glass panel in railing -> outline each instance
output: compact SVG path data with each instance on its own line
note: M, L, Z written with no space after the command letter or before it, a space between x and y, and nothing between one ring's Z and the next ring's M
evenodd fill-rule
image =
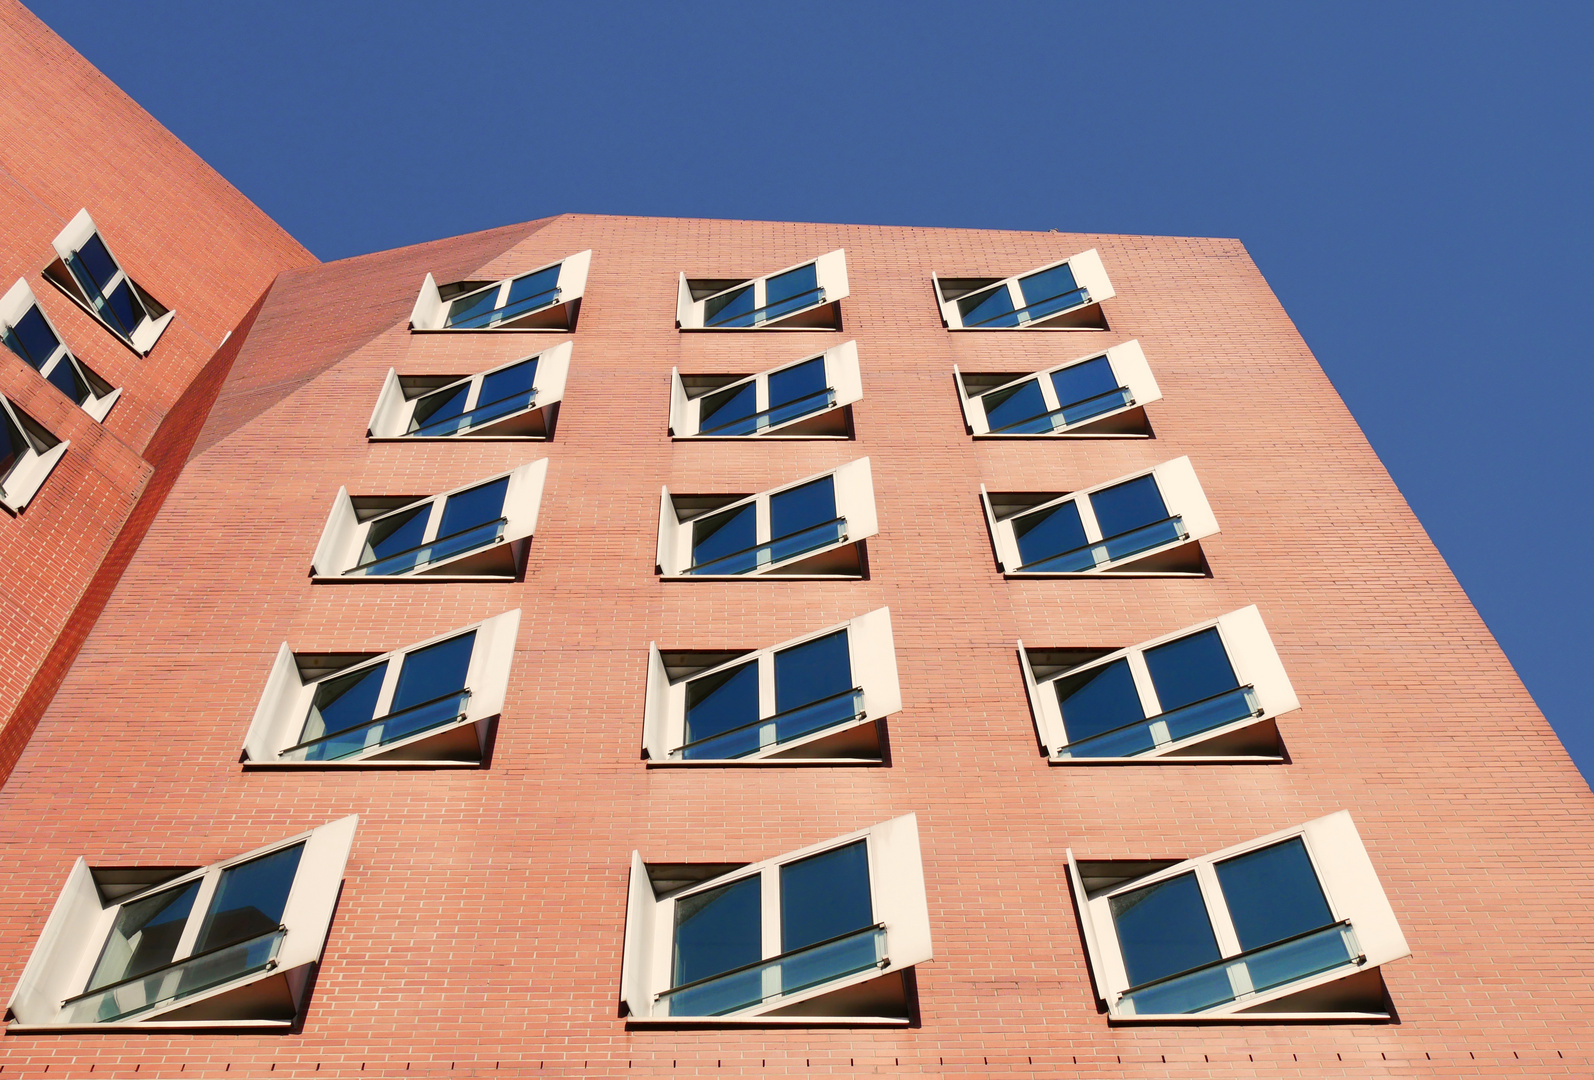
M746 726L758 720L758 663L753 661L690 681L686 688L686 744L682 756L687 759L735 757L758 750L760 743L759 728Z
M1095 567L1095 559L1090 551L1079 511L1074 501L1070 500L1013 518L1013 529L1020 556L1021 569L1060 572L1087 570Z
M1034 321L1083 303L1087 297L1077 285L1071 270L1067 263L1020 279L1019 287L1024 297L1026 321Z
M732 327L752 326L754 319L755 291L752 283L708 298L705 303L704 322L705 327L727 326Z
M1054 426L1046 413L1046 405L1038 380L1031 379L1019 384L986 393L981 397L989 428L994 432L1017 434L1032 434L1050 432Z
M64 1022L78 1024L113 1022L213 988L235 979L267 969L275 958L287 931L275 929L260 937L235 943L151 973L140 979L110 987L67 1003Z
M1353 961L1356 955L1347 939L1349 928L1336 925L1259 951L1245 958L1244 965L1253 990L1260 993L1331 970ZM1279 902L1281 906L1289 901L1281 897Z
M694 569L713 562L712 574L733 574L744 573L757 567L756 506L750 503L699 518L692 523Z
M1102 758L1133 756L1222 726L1255 715L1257 708L1253 691L1248 687L1242 687L1206 700L1098 735L1070 742L1064 751L1064 756Z
M885 932L872 926L837 941L833 941L803 950L780 961L780 989L783 994L793 994L879 966L885 958Z
M1127 389L1118 388L1082 402L1062 407L1054 413L1054 422L1058 428L1074 425L1132 403L1133 397Z
M511 282L503 310L494 322L511 318L550 304L558 298L557 285L561 266L555 265L518 278Z
M818 287L816 264L809 264L768 278L766 285L766 299L763 320L771 320L820 302L824 298Z
M1010 327L1018 325L1019 319L1014 309L1010 291L1005 283L988 290L957 299L962 327Z
M818 549L841 540L845 535L846 525L844 520L832 520L801 531L776 538L767 547L767 557L760 559L760 564L780 562Z
M1120 1009L1138 1015L1165 1015L1194 1013L1233 1000L1235 993L1226 964L1208 968L1126 995L1120 1002Z
M493 544L502 533L505 523L502 519L481 524L456 533L440 537L419 551L415 566L426 565Z
M1351 928L1344 923L1331 925L1228 960L1216 962L1127 994L1119 1002L1120 1011L1136 1015L1167 1015L1196 1013L1254 993L1261 993L1330 971L1355 961L1356 955Z
M454 299L451 303L445 326L467 328L489 316L496 304L500 286L496 284L470 294Z

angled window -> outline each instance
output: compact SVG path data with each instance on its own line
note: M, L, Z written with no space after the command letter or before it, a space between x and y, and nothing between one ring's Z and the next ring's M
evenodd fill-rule
M878 532L869 459L864 457L828 473L756 495L671 495L667 487L662 491L657 559L657 571L666 578L807 577L861 577L866 569L863 541Z
M1010 576L1051 576L1102 573L1143 575L1198 576L1207 572L1198 541L1219 530L1188 458L1178 458L1145 472L1061 496L1050 493L989 493L982 484L981 496L1002 572Z
M351 816L237 857L203 867L89 867L83 858L77 859L10 1000L10 1033L116 1029L129 1031L214 1030L288 1030L304 1009L313 971L320 960L358 818Z
M841 329L839 301L849 295L845 251L840 249L762 277L726 279L689 279L683 272L679 278L677 324L683 330L789 329Z
M520 575L536 522L547 469L547 458L518 467L511 472L434 496L351 496L341 487L312 561L312 577L318 581L375 581L413 578L427 581L514 580Z
M1094 988L1112 1023L1390 1019L1380 966L1411 954L1348 811L1340 812L1201 857L1179 861L1085 861L1067 853L1076 910L1082 920Z
M121 389L113 387L74 356L65 344L64 339L45 314L25 280L20 279L0 300L0 335L9 349L35 369L53 386L98 421L102 421L121 394Z
M1100 303L1115 295L1096 248L1007 278L985 277L954 278L932 277L944 325L953 330L1107 329Z
M847 438L850 434L850 405L862 397L856 342L847 342L824 352L756 375L683 375L673 368L670 429L673 438Z
M1282 760L1282 745L1275 718L1300 706L1257 608L1252 606L1127 649L1028 649L1019 641L1019 655L1040 739L1053 764L1172 764L1196 762L1276 762Z
M906 1025L916 1006L910 968L933 957L915 814L909 814L864 830L754 864L648 864L633 852L622 971L622 996L630 1025L766 1025L791 1024Z
M142 356L150 352L174 315L134 281L114 255L86 209L80 211L52 242L59 259L44 269L44 276Z
M0 397L0 482L0 504L14 514L22 511L32 499L68 448L69 442L57 438L31 417L4 397Z
M458 438L514 439L546 439L552 436L567 376L573 343L564 342L552 348L473 375L400 375L390 369L369 422L368 437L373 440L424 440Z
M484 762L495 722L502 710L520 617L518 609L388 653L294 653L286 642L281 646L245 740L242 763L251 767L418 766L475 766Z
M863 616L772 647L754 651L661 651L651 644L644 719L643 752L650 765L803 764L879 764L885 757L884 719L902 708L888 608L880 608Z
M590 249L547 265L497 281L466 280L438 286L431 274L427 274L412 312L410 323L413 331L536 330L569 331L575 329L591 259Z
M1085 358L1025 375L964 373L954 366L955 379L969 432L977 438L1056 436L1086 437L1150 435L1150 429L1144 406L1162 397L1138 342L1132 340Z

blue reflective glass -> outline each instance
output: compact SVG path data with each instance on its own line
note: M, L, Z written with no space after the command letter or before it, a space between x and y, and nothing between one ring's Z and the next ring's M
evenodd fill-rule
M373 522L367 537L365 562L386 557L416 547L422 543L429 518L430 503L417 508L397 513Z
M832 478L827 476L804 485L774 494L770 499L771 533L775 539L792 535L810 527L833 520L837 517ZM777 560L782 557L777 551L772 557Z
M367 723L375 716L376 705L387 668L387 661L347 674L334 676L319 683L312 699L312 706L301 736L301 742L319 738L324 735L354 728ZM357 741L363 745L363 736Z
M1004 284L988 291L961 298L957 302L963 326L1009 327L1018 325L1019 319L1014 309L1009 288Z
M1022 564L1028 565L1061 553L1074 551L1088 544L1078 509L1073 500L1051 507L1015 518L1012 524ZM1090 550L1084 550L1074 559L1042 568L1059 572L1088 569L1095 565Z
M755 295L753 285L749 285L711 297L705 303L704 326L752 326Z
M0 438L0 483L7 478L19 459L25 455L31 448L21 431L11 422L10 418L0 415L0 426L3 426L3 438Z
M1039 383L1035 380L1029 380L1020 384L990 392L981 397L989 426L993 430L1012 427L1025 421L1043 417L1047 409ZM1035 430L1044 432L1052 429L1052 422L1048 419L1035 426Z
M89 396L87 384L79 376L71 363L64 359L47 376L49 382L76 404L81 404Z
M1242 950L1252 950L1335 922L1302 839L1295 838L1218 863L1216 871Z
M534 302L540 299L545 302L550 299L547 295L557 286L561 266L556 265L513 280L510 285L505 307L506 311L512 312L519 309L529 310L539 306Z
M766 300L764 318L771 319L811 305L818 300L817 270L814 263L769 278L766 283Z
M202 882L197 880L122 905L87 985L89 990L138 976L172 962Z
M819 357L773 373L769 377L769 407L773 409L818 394L828 388L823 357Z
M141 306L136 299L128 282L124 279L106 298L106 309L113 314L114 319L125 333L130 334L142 319L143 315Z
M686 687L686 743L696 742L757 721L759 713L758 666L757 661L692 680ZM749 752L759 746L759 734L755 729L748 732L748 746L714 746L708 756L725 757L737 752ZM696 756L691 747L683 753L688 758Z
M1154 477L1147 475L1091 494L1089 498L1103 536L1108 538L1169 517Z
M1062 678L1054 682L1068 740L1072 744L1110 730L1145 719L1127 660L1119 659L1079 676Z
M756 505L749 503L729 510L706 516L693 522L693 564L701 564L756 546ZM714 568L714 572L730 574L745 572L757 565L756 552L748 551L744 558L727 560Z
M756 412L756 387L752 381L704 396L700 405L699 432L713 431L719 434L745 434L755 429L756 425L750 422L737 424L736 421L748 421Z
M279 926L304 848L302 843L269 854L223 871L194 948L198 952L245 940L275 929Z
M1131 987L1219 960L1220 954L1196 877L1191 872L1115 896L1109 902L1129 982Z
M672 985L677 986L713 976L761 960L762 953L761 878L755 875L736 882L679 899L675 905L675 916ZM723 995L728 999L745 998L745 987L723 987L715 996ZM715 1012L710 1000L684 1012L699 1014ZM759 972L752 973L755 991L752 1000L759 1000L756 990Z
M504 500L509 480L505 477L447 497L437 535L441 538L450 536L488 522L495 521L503 515Z
M396 712L464 689L476 633L471 632L407 653L404 658L389 711Z
M1070 268L1067 263L1020 279L1019 287L1024 299L1029 319L1034 320L1077 305L1083 299Z
M1060 405L1065 406L1083 401L1118 389L1118 382L1106 357L1099 357L1080 364L1076 364L1052 373L1050 377Z
M495 404L519 400L534 389L538 360L532 359L491 373L483 377L481 390L478 396L478 411Z
M1239 684L1217 629L1211 628L1144 651L1144 655L1162 710L1167 712L1236 688Z
M14 352L36 369L40 369L50 358L59 344L58 339L44 318L37 306L32 306L23 316L5 335L5 342Z
M424 427L446 428L445 422L462 414L469 394L469 383L444 389L422 397L416 404L410 424L411 431Z
M847 631L843 630L801 644L775 654L775 674L776 712L783 712L841 693L853 687ZM846 705L847 712L851 712L850 700Z
M95 291L102 293L118 272L119 268L101 239L97 234L92 234L77 253L78 260L96 287Z
M781 892L782 952L788 952L870 926L874 923L871 900L866 840L783 865L780 869Z
M452 301L446 323L450 326L476 320L495 309L500 288L496 285Z

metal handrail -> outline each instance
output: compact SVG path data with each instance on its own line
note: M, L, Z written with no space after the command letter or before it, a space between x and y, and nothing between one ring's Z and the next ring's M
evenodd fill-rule
M1235 963L1269 950L1322 932L1335 927L1351 928L1350 920L1343 919L1338 921L1295 934L1270 943L1182 971L1163 976L1126 989L1119 996L1119 1000L1154 986L1173 981L1201 971ZM1364 953L1356 957L1350 958L1346 961L1359 964L1365 961Z
M681 745L676 752L683 752L687 749L720 739L738 732L772 723L776 723L782 718L823 703L863 692L863 687L854 687L769 716L758 719ZM826 727L865 717L866 712L859 711L851 717L835 720Z
M1176 708L1091 735L1081 739L1064 745L1065 750L1142 726L1158 722L1169 716L1221 698L1239 691L1250 691L1254 693L1254 684L1245 684L1234 687L1185 704ZM1266 711L1259 706L1250 712L1251 717L1259 717Z
M63 1000L60 1004L63 1008L73 1003L125 985L141 981L164 971L182 966L194 960L263 938L286 932L289 928L280 924L274 929L213 947L167 963L138 974L88 990L80 994ZM268 960L268 966L275 965L276 959Z
M1029 417L989 430L988 434L998 434L1015 427L1051 417L1105 398L1120 396L1125 407L1132 406L1135 402L1131 391L1126 387L1118 387L1112 390L1060 406L1058 408Z
M758 412L746 415L708 429L703 429L698 432L699 435L709 435L737 424L750 422L816 397L834 396L836 392L834 388L828 387L824 389L808 394Z
M790 533L741 549L714 558L702 563L696 563L687 568L691 572L695 572L706 566L712 565L765 548L769 548L779 543L825 527L840 524L845 528L846 520L843 516L818 523ZM804 551L791 553L792 555L803 554L812 549L804 549ZM844 532L838 540L846 537Z
M496 321L500 322L512 316L526 313L556 303L561 291L557 285L551 289L521 299L510 304L461 319L458 323L445 321L445 329L461 328L466 329L480 328L467 324L481 320L490 320L494 315L499 317ZM543 297L552 297L547 302L539 304L529 303Z
M973 328L1011 315L1016 316L1053 301L1077 294L1082 294L1082 299L1077 303L1068 307L1080 306L1090 302L1088 287L1081 286L1077 288L1029 303L1024 306L999 313L973 323L962 323L963 328ZM1045 313L1049 315L1058 313L1069 308L1060 308L1056 311Z
M803 304L793 310L812 306L824 302L825 291L823 286L816 287L745 312L739 312L713 322L705 322L705 328L716 327L735 319L751 318L778 306L789 304L794 300L814 294L818 294L818 298L810 303Z
M440 421L435 421L419 427L414 431L405 433L406 437L418 436L429 430L461 421L491 407L524 395L530 395L525 407L529 408L537 393L537 387L533 386L526 390L518 391L487 403L478 405L472 409Z
M1147 523L1078 547L1053 554L1032 562L1020 565L1017 569L1022 572L1036 566L1105 545L1138 532L1171 522L1178 526L1180 533L1179 539L1183 540L1188 534L1183 528L1182 515L1170 515L1169 517Z
M286 754L336 739L351 732L377 725L450 699L462 697L468 699L472 693L468 687L458 690L379 717L330 732L287 748L279 753ZM458 719L466 715L462 710L453 719Z
M359 564L344 573L351 573L433 546L491 525L507 525L507 517L500 517L475 524L467 528L445 536L441 536L414 546Z
M886 930L884 922L871 925L768 958L762 959L667 989L655 995L653 1000L658 1001L668 996L736 974L788 959L797 955L839 942L862 934ZM876 966L884 966L889 963L889 958L876 960Z

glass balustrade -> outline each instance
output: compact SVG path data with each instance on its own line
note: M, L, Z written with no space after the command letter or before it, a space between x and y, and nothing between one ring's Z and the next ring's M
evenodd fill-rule
M687 760L707 759L721 760L737 758L861 718L864 714L862 688L854 688L831 696L685 744L678 753Z
M337 760L359 752L389 744L452 723L464 717L471 690L464 689L371 720L365 723L342 729L303 742L284 751L280 756L283 761L324 761Z
M720 425L699 430L699 435L739 436L752 434L827 409L835 399L837 393L830 387L822 391L780 404L760 412L738 418Z
M499 539L507 522L507 518L498 518L369 562L361 564L346 572L348 576L389 576L403 573L450 557L493 544Z
M783 561L846 539L846 518L838 518L756 545L726 554L690 567L687 573L711 575L736 575L748 573L770 564Z
M1046 434L1059 431L1120 408L1135 404L1131 390L1121 387L1078 402L1067 404L1050 411L990 429L990 434Z
M1089 571L1094 567L1159 547L1165 544L1184 540L1188 534L1179 516L1175 515L1067 551L1022 565L1018 568L1021 573L1061 573Z
M884 967L887 962L885 925L877 924L771 958L669 989L656 997L662 1016L719 1016L749 1008L772 998L791 995L874 968Z
M1157 748L1262 713L1252 686L1242 686L1135 723L1128 724L1069 744L1058 755L1064 758L1119 758L1136 756Z
M279 927L260 935L196 954L134 977L64 1001L65 1022L78 1024L112 1022L156 1008L274 966L287 929Z
M1350 922L1342 921L1127 990L1117 1003L1117 1012L1133 1015L1168 1015L1197 1013L1254 994L1258 994L1360 961L1361 951Z

